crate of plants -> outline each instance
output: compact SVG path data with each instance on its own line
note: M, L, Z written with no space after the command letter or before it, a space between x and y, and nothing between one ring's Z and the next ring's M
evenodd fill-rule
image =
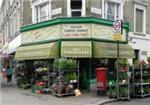
M41 81L37 81L35 84L35 85L32 86L32 92L34 92L42 94L46 94L50 93L50 91L49 87L48 87L46 82Z
M17 81L17 86L20 88L27 89L31 88L31 84L29 80L27 79L21 79Z

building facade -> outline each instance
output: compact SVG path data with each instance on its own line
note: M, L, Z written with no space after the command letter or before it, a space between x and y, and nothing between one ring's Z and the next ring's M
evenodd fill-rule
M126 1L124 5L124 21L128 21L130 24L129 40L129 44L134 48L135 52L135 60L143 60L147 62L147 57L150 56L150 49L149 44L150 46L150 29L149 31L150 27L150 2L147 0L132 0L130 1Z
M32 22L35 23L39 22L56 18L61 17L91 17L89 16L100 18L111 20L116 20L123 19L123 10L124 0L88 0L52 0L31 0L32 2Z
M5 59L1 61L4 61L3 64L4 67L11 66L10 61L11 58L13 61L14 56L14 52L15 52L17 47L21 45L21 38L20 27L27 24L31 24L31 18L32 12L31 14L32 9L29 7L31 7L30 2L29 0L3 0L2 3L0 10L0 32L2 47L3 52L2 57L2 59Z
M113 22L116 20L123 20L123 12L124 0L31 0L32 16L32 25L21 26L21 47L18 48L15 55L15 59L19 61L33 61L32 63L37 60L44 60L46 59L52 61L56 58L61 58L63 57L68 58L72 58L78 60L80 64L79 70L80 74L80 89L91 89L96 82L96 76L95 72L96 68L101 66L106 67L109 72L114 70L115 61L117 57L117 43L114 35L113 28ZM127 38L129 30L129 23L123 23L122 35L119 34L120 40L120 53L119 58L133 58L133 52L131 47L127 43Z

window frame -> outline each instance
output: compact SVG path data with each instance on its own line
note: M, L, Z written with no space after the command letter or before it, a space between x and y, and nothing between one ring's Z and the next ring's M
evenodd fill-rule
M39 22L44 21L48 20L49 18L49 12L48 8L49 4L47 2L46 4L40 5L37 7L39 8L38 11L39 15L38 16L38 20L41 21ZM41 16L41 8L45 6L48 6L46 7L47 9L46 8L47 15ZM43 18L46 18L46 20L45 19L43 20Z
M142 5L136 4L134 4L134 33L142 34L146 34L146 7ZM143 11L143 27L142 25L143 29L142 32L136 32L136 10L138 9Z
M32 23L35 23L42 22L40 18L40 7L43 5L47 5L48 6L47 9L48 7L47 13L48 11L48 18L46 20L42 20L44 21L48 20L52 18L52 14L51 1L53 0L47 0L43 1L44 2L40 1L42 2L38 1L34 3L33 1L32 6L33 4L32 9Z
M80 0L82 1L82 5L81 9L71 9L71 0L67 0L67 17L72 17L72 11L81 11L81 17L85 17L86 13L86 0Z
M123 9L124 1L120 0L102 0L102 18L107 19L107 7L108 3L114 3L115 5L114 10L115 8L114 13L114 21L117 20L122 20L123 18ZM117 13L121 15L118 15L118 17L117 17ZM118 9L118 10L117 11L117 9Z

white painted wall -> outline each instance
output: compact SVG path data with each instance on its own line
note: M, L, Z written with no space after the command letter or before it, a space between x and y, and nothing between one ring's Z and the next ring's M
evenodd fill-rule
M150 56L150 35L144 35L146 36L138 35L137 35L131 32L129 32L129 39L132 39L132 41L129 41L129 43L132 47L134 49L138 49L140 51L139 54L139 60L143 60L147 62L147 57L148 56ZM141 52L143 51L147 51L147 55L146 57L146 55L142 55Z

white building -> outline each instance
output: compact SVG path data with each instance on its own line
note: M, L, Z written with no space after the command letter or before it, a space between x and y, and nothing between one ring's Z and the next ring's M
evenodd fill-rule
M150 13L149 15L150 11L150 3L149 1L141 0L133 0L131 1L126 1L124 7L124 20L129 22L130 23L130 27L131 29L129 35L129 43L133 48L135 51L135 59L139 61L139 60L143 60L147 62L147 57L150 56Z
M0 12L0 33L2 40L1 38L2 45L2 49L3 53L2 56L3 66L5 67L9 65L10 67L11 65L11 64L10 60L14 58L14 52L15 52L17 47L21 45L21 40L20 27L24 25L32 23L31 22L31 12L32 10L30 5L30 1L28 0L3 0L1 5Z

